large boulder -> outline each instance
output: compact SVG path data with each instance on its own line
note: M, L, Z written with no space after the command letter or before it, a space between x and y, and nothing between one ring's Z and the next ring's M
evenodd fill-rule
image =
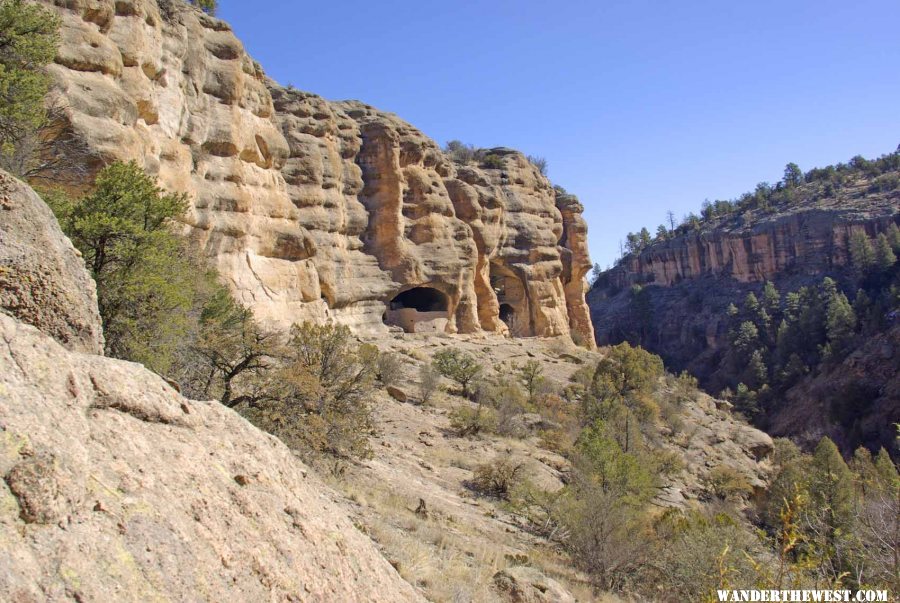
M0 311L10 314L50 335L70 350L99 354L103 352L102 326L98 312L95 284L86 270L79 253L64 235L51 211L35 192L23 183L0 170Z
M183 398L156 375L132 363L68 351L33 327L0 313L0 437L0 601L418 601L419 597L330 499L326 489L279 440L260 431L232 411L216 403L193 402Z

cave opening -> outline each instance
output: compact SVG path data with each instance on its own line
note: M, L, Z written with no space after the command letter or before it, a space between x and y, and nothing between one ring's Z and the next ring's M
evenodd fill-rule
M515 314L515 310L510 304L506 303L502 303L499 308L499 316L500 320L504 322L508 327L512 328L512 322Z
M448 303L447 296L436 289L428 287L416 287L403 292L394 297L390 304L391 310L397 310L405 308L410 308L420 312L439 312L446 311L448 307Z
M448 296L439 290L429 287L416 287L402 292L395 296L390 302L384 317L385 325L401 327L406 333L433 332L442 332L446 330L449 318L448 314L449 302Z
M513 337L523 337L530 336L528 300L523 278L508 266L492 260L490 264L490 285L496 298L498 306L498 313L497 318L508 327L508 334Z

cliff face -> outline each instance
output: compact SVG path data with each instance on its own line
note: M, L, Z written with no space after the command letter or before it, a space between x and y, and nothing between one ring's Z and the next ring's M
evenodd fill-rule
M510 332L523 336L573 335L577 340L592 341L583 277L590 268L580 204L568 195L558 195L547 180L519 153L504 149L492 150L500 160L493 168L454 164L428 137L398 118L358 102L330 102L314 95L280 87L266 77L225 24L175 0L74 0L56 8L63 20L62 44L52 72L57 83L56 96L65 107L72 131L84 142L93 166L116 159L137 161L169 189L188 193L191 203L185 231L214 262L241 301L251 306L261 319L280 328L305 319L347 324L359 332L384 330L384 315L396 295L419 286L440 292L449 332Z
M683 280L709 276L728 277L742 283L758 283L791 275L819 275L849 264L848 242L854 231L862 231L872 239L894 221L900 194L864 212L851 206L835 204L808 210L799 210L753 221L753 226L718 229L707 232L682 236L653 245L639 253L627 257L623 263L608 272L608 284L621 288L637 284L673 285Z

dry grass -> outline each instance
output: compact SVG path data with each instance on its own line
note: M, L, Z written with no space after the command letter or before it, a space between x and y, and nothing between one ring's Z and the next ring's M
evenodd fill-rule
M386 491L366 488L347 480L332 479L330 484L362 508L356 523L379 547L389 561L408 582L422 589L429 600L453 602L460 601L492 601L497 597L491 590L493 575L508 565L505 548L483 541L475 529L439 512L430 511L427 518L416 514L417 501Z

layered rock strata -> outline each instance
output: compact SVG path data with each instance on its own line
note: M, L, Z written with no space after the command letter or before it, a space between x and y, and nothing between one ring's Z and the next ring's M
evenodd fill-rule
M584 276L590 267L580 204L571 196L559 194L522 153L494 148L491 167L454 164L431 139L395 116L357 102L335 102L274 84L248 55L227 24L175 0L73 0L55 8L63 18L62 42L53 72L58 102L65 107L72 132L85 144L92 167L113 160L136 160L171 190L187 192L192 203L184 230L213 261L238 298L267 322L282 327L304 320L345 324L360 332L384 330L384 316L397 294L418 287L435 289L446 296L447 332L507 332L523 336L569 336L592 343L593 336L584 299Z
M717 229L708 232L681 236L651 245L641 253L630 255L619 265L607 273L607 282L614 287L622 288L637 284L652 284L670 286L684 280L708 276L730 277L741 283L758 283L791 275L816 275L848 265L850 261L848 243L853 232L862 232L871 238L884 231L897 217L900 198L899 193L863 213L851 205L847 205L798 211L752 222L753 226Z

